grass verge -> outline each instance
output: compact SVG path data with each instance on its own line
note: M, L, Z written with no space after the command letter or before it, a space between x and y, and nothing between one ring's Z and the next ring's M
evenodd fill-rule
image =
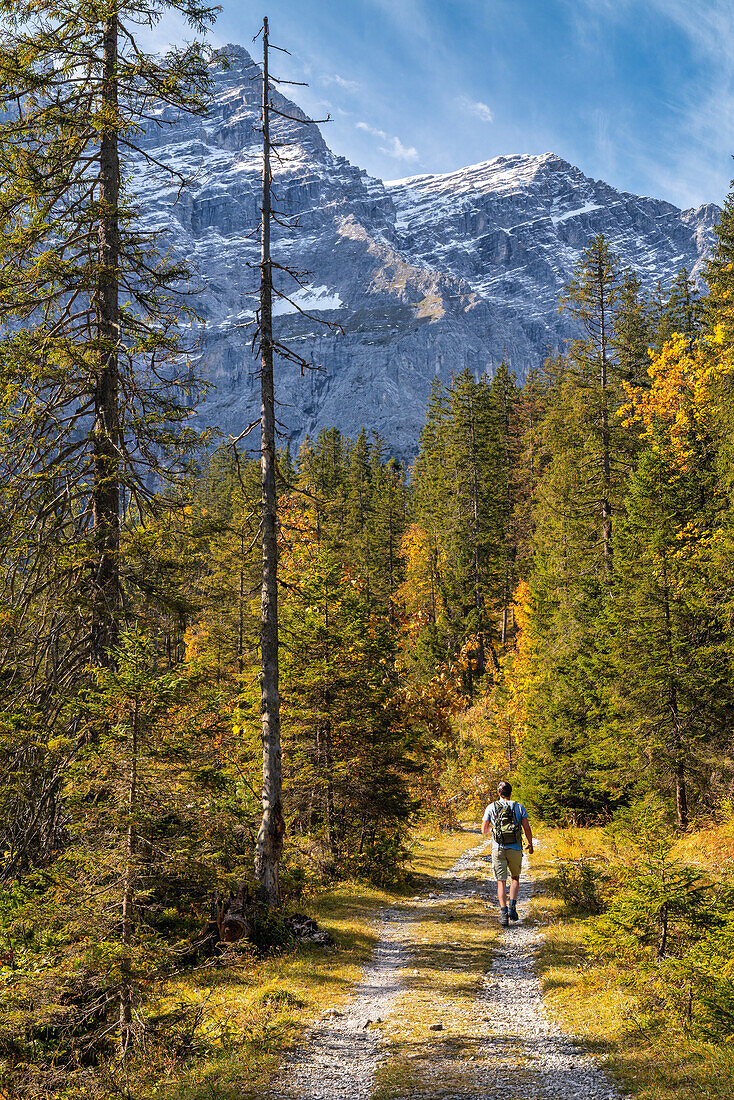
M552 887L557 859L602 858L606 856L604 836L598 829L544 830L543 847L534 860L534 867L542 877L536 886L533 913L544 927L544 936L538 955L538 969L546 1004L566 1031L578 1037L588 1049L603 1059L626 1094L649 1100L732 1100L734 1073L734 1051L727 1045L693 1041L682 1034L641 1025L636 1013L636 1001L629 987L629 975L610 965L601 966L588 962L584 948L584 920L567 915L563 900L556 896Z

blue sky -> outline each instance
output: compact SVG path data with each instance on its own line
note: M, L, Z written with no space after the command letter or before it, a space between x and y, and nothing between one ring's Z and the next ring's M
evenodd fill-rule
M258 53L251 41L265 13L270 18L272 40L292 51L272 63L276 75L309 81L310 87L290 92L311 114L330 112L334 119L323 131L332 149L383 179L457 168L505 153L555 152L595 178L602 178L619 188L666 199L683 207L724 200L734 171L734 4L729 0L286 0L255 5L248 0L221 0L223 9L211 38L217 44L235 41ZM170 22L157 29L161 41L174 30Z

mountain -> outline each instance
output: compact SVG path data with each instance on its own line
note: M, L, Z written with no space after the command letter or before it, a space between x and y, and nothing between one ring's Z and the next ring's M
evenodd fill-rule
M431 381L463 370L491 372L504 357L521 378L573 333L566 319L557 312L557 298L591 236L603 232L624 264L637 269L645 285L669 282L683 264L698 273L709 249L719 208L712 205L682 211L668 203L615 190L552 154L503 156L448 174L421 175L384 184L330 151L318 126L276 117L273 131L281 146L273 167L278 210L299 222L294 230L274 228L274 260L307 273L300 286L278 272L277 339L292 346L318 368L301 375L297 365L279 361L276 382L284 437L294 445L332 424L355 436L363 426L378 431L397 455L414 454ZM155 158L174 167L191 182L180 194L176 182L141 168L134 186L147 226L163 231L174 250L192 260L200 274L194 302L202 318L196 368L211 386L198 414L203 421L237 435L259 412L259 382L250 348L258 263L260 70L244 48L227 47L228 68L214 67L214 97L206 118L175 118L164 110L148 126L142 141ZM274 105L296 120L307 118L296 104L275 93ZM318 318L340 326L328 330Z

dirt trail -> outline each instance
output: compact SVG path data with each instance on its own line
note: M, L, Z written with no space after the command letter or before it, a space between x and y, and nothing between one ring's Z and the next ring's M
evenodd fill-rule
M374 1097L412 1100L621 1100L621 1096L604 1071L550 1020L543 1005L540 986L534 972L534 956L542 933L531 925L521 924L499 933L490 968L478 969L476 935L468 930L468 908L495 893L487 877L484 843L464 853L438 883L436 891L383 913L377 954L342 1013L328 1015L309 1033L305 1043L290 1055L268 1095L275 1100L370 1100ZM526 914L532 890L532 874L521 883L520 912ZM486 921L497 921L493 906L486 911Z

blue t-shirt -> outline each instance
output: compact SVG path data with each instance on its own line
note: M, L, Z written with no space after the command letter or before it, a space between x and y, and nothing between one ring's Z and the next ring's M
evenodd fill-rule
M499 799L498 801L507 805L514 804L514 810L518 827L523 819L528 820L528 815L525 807L511 799ZM492 803L486 808L483 820L485 823L491 821L494 826L495 818L495 809L496 803ZM503 846L506 850L517 850L522 851L522 837L514 844L507 844Z

